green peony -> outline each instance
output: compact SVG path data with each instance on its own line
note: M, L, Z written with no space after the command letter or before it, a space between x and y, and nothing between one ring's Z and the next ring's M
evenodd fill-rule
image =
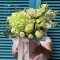
M33 32L34 26L33 24L27 24L25 28L25 32L28 33L29 33Z
M35 36L38 38L42 38L43 36L44 35L42 30L38 30L35 32Z

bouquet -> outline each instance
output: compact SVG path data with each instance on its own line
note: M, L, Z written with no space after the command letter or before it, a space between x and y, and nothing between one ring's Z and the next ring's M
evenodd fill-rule
M44 33L46 29L50 29L54 27L58 24L56 22L53 22L54 19L54 20L57 14L57 11L53 11L48 6L47 4L42 4L40 7L35 9L34 8L25 9L26 10L18 11L18 12L14 12L11 14L11 16L7 17L7 23L9 23L7 24L9 28L6 29L3 33L4 36L6 36L6 37L15 37L15 36L26 37L29 38L30 40L33 39L35 36L36 38L42 38L44 36ZM9 25L8 24L9 24Z
M7 24L4 26L5 30L3 33L4 36L6 37L13 38L11 39L15 41L16 39L16 41L19 40L18 49L18 60L23 60L24 57L24 60L29 60L29 40L33 41L31 40L33 39L35 42L35 39L32 38L35 38L41 39L44 35L44 32L48 29L50 29L56 26L57 24L58 23L52 21L55 19L55 18L57 14L57 11L53 11L49 8L47 4L42 4L40 7L35 9L33 8L26 9L21 11L14 12L10 15L12 16L7 17ZM39 45L35 44L35 47L33 49L37 46ZM30 49L32 49L31 46ZM17 42L16 43L17 45Z

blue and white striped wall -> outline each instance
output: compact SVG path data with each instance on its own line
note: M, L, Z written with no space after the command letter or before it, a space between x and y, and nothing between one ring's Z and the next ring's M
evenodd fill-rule
M11 13L15 11L15 6L18 6L16 7L20 9L20 10L25 8L23 7L30 8L28 7L37 8L40 4L44 3L47 3L52 10L57 10L59 12L57 17L55 17L57 18L53 20L56 22L57 22L57 26L54 28L48 31L48 36L51 37L53 45L53 51L52 58L49 60L60 60L60 0L0 0L0 60L15 60L13 56L12 55L12 48L11 50L12 45L12 41L7 38L5 38L2 34L2 32L5 30L1 27L5 24L6 24L6 22L7 16L11 15Z
M31 1L27 0L0 0L0 60L15 60L13 56L12 55L12 47L11 49L12 45L12 40L9 40L9 38L5 38L2 34L2 32L5 30L1 27L5 24L6 24L6 22L7 16L11 15L12 12L15 12L15 7L18 8L21 10L25 8L23 7L29 8L29 2ZM17 6L18 7L16 7L16 6Z
M42 0L41 3L44 4L42 3L47 3L52 10L57 10L58 11L58 15L57 16L54 20L56 23L57 21L57 26L54 28L48 31L48 36L50 36L52 40L53 46L53 52L51 60L60 60L60 0Z

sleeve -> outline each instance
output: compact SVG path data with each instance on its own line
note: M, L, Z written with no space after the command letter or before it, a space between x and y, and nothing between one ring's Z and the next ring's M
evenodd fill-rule
M47 40L43 43L51 42L49 43L53 43L51 41L51 38L47 36L46 39Z

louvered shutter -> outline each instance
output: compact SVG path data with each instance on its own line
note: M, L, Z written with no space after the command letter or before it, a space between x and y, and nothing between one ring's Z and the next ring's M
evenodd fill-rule
M60 0L42 0L41 3L47 3L52 10L57 10L59 12L57 17L55 17L57 18L53 20L56 22L57 22L57 26L54 28L48 31L48 36L50 36L52 40L53 46L53 52L51 60L60 60Z
M0 0L0 60L15 60L14 57L12 56L12 49L11 48L12 47L12 40L9 40L9 38L6 38L2 34L3 31L5 30L2 28L3 25L6 24L6 19L7 19L7 16L10 16L12 12L15 12L15 6L17 6L17 8L19 8L20 10L24 9L24 7L29 8L31 6L31 7L34 7L34 4L33 3L34 1L32 2L32 0ZM33 5L30 5L30 4L33 4ZM32 3L31 2L32 2Z

